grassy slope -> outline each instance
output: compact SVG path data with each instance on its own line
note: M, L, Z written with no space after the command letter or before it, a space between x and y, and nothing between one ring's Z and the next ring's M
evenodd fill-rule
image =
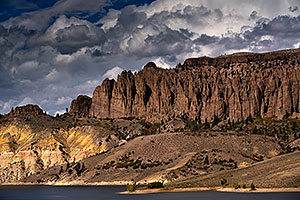
M279 156L266 160L262 162L256 163L248 167L235 169L230 171L224 171L211 174L193 177L182 180L176 181L169 184L169 186L178 187L187 187L210 186L220 186L220 180L222 177L226 178L231 186L234 182L238 182L240 185L245 184L249 187L252 182L258 187L299 187L300 183L300 152L298 151L296 152Z

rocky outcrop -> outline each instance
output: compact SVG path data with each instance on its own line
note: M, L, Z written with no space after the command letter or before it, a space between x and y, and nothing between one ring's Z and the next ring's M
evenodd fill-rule
M184 116L201 121L212 121L215 117L237 121L244 119L251 115L253 117L266 117L283 118L291 115L298 116L300 108L300 49L258 54L252 53L240 53L212 58L206 57L187 59L183 65L179 65L173 69L163 69L159 68L152 62L147 64L142 71L134 75L132 72L123 72L118 77L117 81L105 79L102 84L96 88L93 94L91 107L89 113L93 116L101 118L109 117L113 118L134 116L154 121L159 121L168 118Z
M36 105L29 104L24 106L19 106L14 109L13 108L9 114L10 116L19 117L30 116L34 116L45 115L43 111L40 107Z
M89 111L91 106L92 100L90 97L83 95L81 95L76 98L78 99L73 100L70 107L70 113L75 115L79 117L87 117L89 115Z
M43 170L51 168L55 168L60 165L71 165L84 159L107 151L117 146L122 145L131 139L143 134L144 128L142 124L136 119L127 119L105 120L81 118L68 114L57 117L51 117L44 114L42 116L22 117L17 117L9 115L5 115L0 121L0 183L15 183L26 179L29 175L38 174Z
M3 125L0 128L0 183L16 182L25 177L35 173L39 173L41 170L55 166L78 161L101 152L106 151L106 145L101 143L106 140L99 135L99 130L91 126L80 127L65 129L55 129L50 132L47 130L40 132L33 131L30 126L16 123L15 124Z

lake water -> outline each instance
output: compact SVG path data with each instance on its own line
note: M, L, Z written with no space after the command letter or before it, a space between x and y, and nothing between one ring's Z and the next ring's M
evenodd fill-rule
M126 186L54 186L0 186L0 200L70 200L180 200L184 199L185 200L300 200L300 193L233 193L229 193L210 191L165 193L149 194L137 194L133 195L123 194L122 195L117 193L125 190Z

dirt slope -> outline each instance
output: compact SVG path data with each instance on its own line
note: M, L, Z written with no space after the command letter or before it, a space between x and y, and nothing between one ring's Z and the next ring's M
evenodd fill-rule
M249 187L252 182L258 187L299 187L300 183L300 152L298 151L296 152L279 156L260 162L244 168L240 168L233 170L229 171L217 172L217 173L198 176L177 181L169 184L169 186L177 187L181 187L212 186L220 186L220 179L225 177L228 181L230 187L234 182L238 182L241 186L245 184Z

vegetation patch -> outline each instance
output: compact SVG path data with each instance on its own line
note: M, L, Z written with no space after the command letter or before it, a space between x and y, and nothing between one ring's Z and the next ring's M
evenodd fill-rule
M134 182L131 184L128 183L127 186L127 191L132 192L134 192L136 189L136 183Z
M141 168L139 169L144 169L162 166L163 165L169 165L174 160L170 159L167 161L149 160L146 162L144 162L142 158L132 159L130 159L130 155L127 155L127 154L123 156L117 161L112 160L112 161L105 163L101 168L106 170L112 168L131 168L136 169Z
M160 188L164 188L164 186L162 182L152 182L147 184L147 188L152 189Z

